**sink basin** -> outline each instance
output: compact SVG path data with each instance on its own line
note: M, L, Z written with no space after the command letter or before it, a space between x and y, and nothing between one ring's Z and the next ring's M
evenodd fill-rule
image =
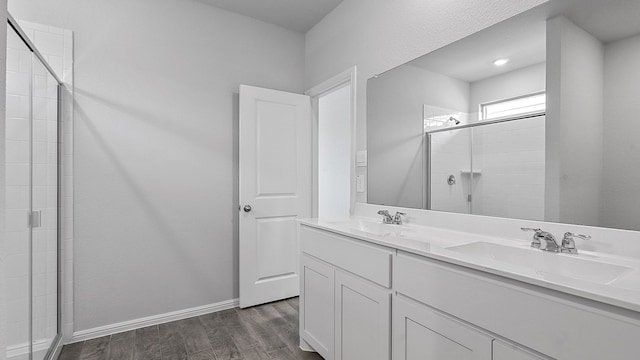
M409 227L401 225L387 224L361 220L352 220L354 221L334 222L335 225L346 227L353 232L361 232L369 235L382 236L402 236L407 233L412 231Z
M446 249L456 252L491 259L501 263L530 268L540 275L549 277L560 276L601 284L606 284L633 270L629 267L582 258L578 255L571 255L545 252L537 249L516 247L485 242L475 242L467 244L450 247Z

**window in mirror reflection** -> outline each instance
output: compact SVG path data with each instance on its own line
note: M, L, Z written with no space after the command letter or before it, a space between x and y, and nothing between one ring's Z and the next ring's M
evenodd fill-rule
M492 102L481 104L480 107L481 121L502 118L512 118L527 114L541 114L545 112L546 108L546 94L542 92L514 98Z

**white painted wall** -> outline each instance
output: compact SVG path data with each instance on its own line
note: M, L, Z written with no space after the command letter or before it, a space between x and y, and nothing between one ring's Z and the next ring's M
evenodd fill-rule
M351 158L351 85L347 85L325 95L321 95L318 99L318 218L341 218L348 217L350 212L351 188L350 178Z
M546 147L545 220L586 225L598 225L600 216L603 157L603 74L604 58L603 45L595 38L564 17L557 17L547 21L547 100Z
M546 63L540 63L481 80L470 83L469 113L478 114L480 104L492 101L506 99L537 92L544 91L546 86Z
M640 93L640 35L604 45L604 140L603 203L600 226L628 229L638 229L638 214L640 214L640 199L638 189L640 182L640 168L636 165L640 163L640 144L638 138L640 131L640 122L638 118L640 111L640 103L637 98Z
M79 2L71 0L13 1L11 11L18 18L70 29L75 32L75 201L75 331L83 330L162 313L224 301L237 297L238 156L237 93L240 83L296 92L303 91L304 37L300 34L242 16L223 11L199 1L164 0L106 1Z
M357 112L357 150L366 150L366 107L367 101L366 80L375 75L383 72L510 17L544 2L544 0L495 0L476 2L461 0L434 1L412 0L392 1L376 0L346 0L306 34L305 67L305 85L311 87L353 65L358 65ZM357 201L366 201L366 195L358 194ZM367 168L357 168L358 174L362 174Z
M468 107L469 83L411 65L404 65L369 80L367 106L368 120L367 139L371 141L368 150L368 199L370 203L417 208L423 208L423 188L425 181L423 133L424 129L423 113L425 104L432 106L465 112Z

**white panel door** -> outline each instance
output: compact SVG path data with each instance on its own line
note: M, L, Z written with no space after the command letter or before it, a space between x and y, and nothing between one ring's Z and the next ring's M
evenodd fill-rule
M240 89L239 162L239 196L240 202L239 233L240 238L239 255L240 259L239 274L240 307L247 307L295 296L299 294L298 259L299 247L297 242L295 218L311 216L312 162L312 146L310 97L302 95L242 85Z

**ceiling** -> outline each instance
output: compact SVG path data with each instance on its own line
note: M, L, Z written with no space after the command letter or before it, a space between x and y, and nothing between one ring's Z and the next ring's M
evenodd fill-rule
M344 0L197 0L229 11L247 16L286 28L298 32L305 33L309 30Z
M434 72L471 83L480 80L546 61L546 24L544 19L539 19L536 15L533 20L530 12L513 18L444 47L412 61L410 64ZM498 59L509 59L508 64L498 67L492 63Z
M408 64L465 81L472 82L543 62L546 58L546 20L559 15L565 16L603 43L619 40L640 33L640 0L552 0L538 7L523 13L412 61ZM510 61L502 67L493 66L493 60L506 58Z

